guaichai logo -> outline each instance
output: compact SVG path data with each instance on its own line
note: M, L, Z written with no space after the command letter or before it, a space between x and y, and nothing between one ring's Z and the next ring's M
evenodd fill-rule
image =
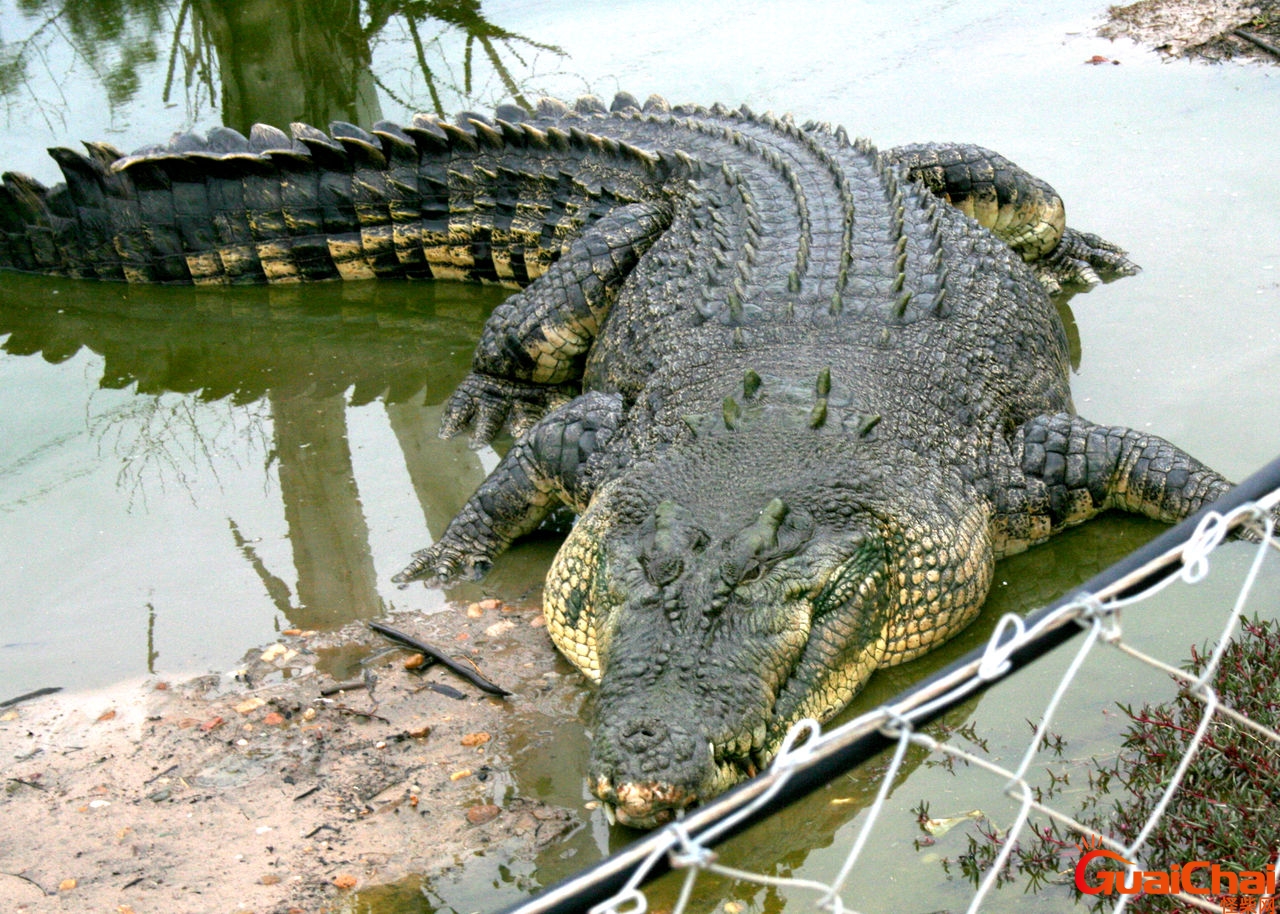
M1198 895L1274 895L1276 890L1276 873L1274 865L1268 864L1263 871L1232 871L1210 861L1198 860L1173 865L1167 870L1150 871L1131 869L1135 864L1113 851L1103 847L1099 836L1090 836L1077 845L1082 853L1074 871L1075 885L1080 892L1091 895L1130 894L1165 895L1183 893ZM1114 860L1121 869L1098 869L1090 875L1088 866L1097 859ZM1193 878L1197 873L1202 881Z

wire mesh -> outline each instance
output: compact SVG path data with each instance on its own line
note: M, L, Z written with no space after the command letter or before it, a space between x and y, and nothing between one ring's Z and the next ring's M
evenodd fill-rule
M1261 772L1280 771L1280 733L1225 704L1214 684L1229 646L1238 635L1270 552L1278 550L1275 517L1280 495L1279 460L1247 481L1219 504L1154 541L1052 606L1025 618L1007 614L997 625L986 646L901 696L826 733L813 720L797 723L766 773L510 912L588 910L595 914L636 914L653 909L651 880L672 870L657 907L672 914L693 910L817 910L834 912L938 909L928 893L910 889L924 865L949 861L929 848L959 823L968 828L968 849L949 860L964 878L947 869L950 886L941 903L959 908L960 887L965 911L1024 907L1043 874L1017 880L1016 874L1035 869L1029 846L1058 846L1049 877L1051 899L1034 898L1036 910L1071 909L1086 889L1085 901L1115 911L1149 909L1155 894L1166 910L1275 911L1274 871L1280 847L1262 848L1271 882L1238 892L1244 875L1220 876L1218 872L1242 869L1231 861L1193 861L1197 847L1188 848L1185 864L1204 863L1183 885L1167 861L1147 860L1152 835L1166 818L1213 726L1226 725L1249 733ZM1108 679L1117 657L1175 683L1178 696L1195 703L1194 727L1186 727L1176 765L1138 821L1110 831L1097 813L1096 766L1088 771L1088 789L1062 790L1072 768L1079 779L1081 758L1048 765L1064 742L1055 730L1063 700L1087 679ZM842 852L837 866L830 855L816 878L755 854L756 866L734 865L714 848L762 819L792 816L782 807L831 783L886 749L889 761L877 763L875 795L851 826L835 833ZM1160 594L1171 588L1204 587L1223 544L1236 535L1255 541L1229 605L1218 612L1219 633L1192 671L1176 665L1182 658L1157 657L1126 625L1126 617L1158 605ZM1029 738L1007 763L970 729L925 725L1063 644L1080 634L1039 713ZM922 765L958 765L968 780L987 779L1013 804L1005 814L975 810L942 819L930 817L928 797L917 806L918 841L892 849L904 871L896 877L886 873L883 860L868 860L867 849L884 840L886 807L905 771ZM1124 863L1103 894L1091 873L1119 858ZM866 891L897 881L906 891ZM1280 775L1272 783L1272 802L1280 804ZM1224 784L1223 797L1208 800L1229 805L1231 784ZM1096 863L1090 871L1078 863L1090 851ZM1277 806L1253 811L1274 820ZM1166 880L1162 887L1149 882L1157 874ZM1015 883L1016 898L1000 886ZM890 841L902 845L899 827Z

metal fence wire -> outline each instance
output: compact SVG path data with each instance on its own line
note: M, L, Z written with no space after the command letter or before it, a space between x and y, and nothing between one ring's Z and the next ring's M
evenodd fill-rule
M585 911L595 914L638 914L652 909L646 887L657 877L674 870L680 883L663 897L661 911L708 910L743 912L748 906L724 899L769 887L793 901L788 909L841 912L884 909L884 901L849 889L859 866L876 868L872 881L888 878L882 862L868 862L865 852L877 839L887 800L901 776L912 746L932 764L959 765L964 778L995 778L1011 806L1005 820L969 843L988 853L969 854L965 885L968 911L1046 906L1017 888L1018 898L999 904L997 887L1007 880L1019 850L1052 834L1081 839L1066 854L1074 863L1087 853L1117 869L1105 884L1075 871L1092 891L1083 900L1104 909L1278 912L1274 871L1280 864L1280 847L1253 848L1267 861L1249 884L1231 861L1192 860L1205 846L1188 847L1181 880L1178 865L1147 859L1153 833L1164 823L1198 753L1204 753L1211 726L1224 724L1246 735L1256 757L1235 762L1264 775L1270 796L1266 808L1239 811L1272 822L1265 835L1280 835L1280 734L1224 703L1214 683L1228 648L1247 623L1244 610L1270 552L1279 549L1275 520L1280 497L1280 459L1276 459L1211 507L1168 531L1053 604L1026 617L1002 617L987 644L876 709L824 733L814 720L797 723L768 771L593 866L508 910L508 914ZM1062 793L1033 782L1031 775L1055 740L1055 715L1092 655L1113 650L1176 681L1181 701L1196 703L1181 727L1171 775L1165 770L1139 821L1111 830L1077 817L1080 791ZM845 855L837 870L818 879L751 871L723 863L713 848L768 816L788 816L784 808L874 758L889 756L872 802L859 817L858 827L836 833ZM1218 561L1213 552L1228 538L1256 541L1252 554L1230 606L1220 611L1221 625L1216 641L1190 672L1141 649L1127 634L1121 612L1172 586L1201 584ZM964 740L923 732L924 724L1068 642L1075 649L1016 763L1006 765ZM920 864L919 843L896 851L908 880ZM892 904L891 910L934 911L938 905L917 897L914 905ZM1206 797L1208 804L1231 804L1231 779L1223 774L1222 798ZM1072 907L1072 895L1059 889L1057 906ZM695 896L696 885L719 878L721 882ZM919 823L938 824L921 805ZM1280 677L1279 670L1261 675L1269 683ZM954 819L981 818L977 811Z

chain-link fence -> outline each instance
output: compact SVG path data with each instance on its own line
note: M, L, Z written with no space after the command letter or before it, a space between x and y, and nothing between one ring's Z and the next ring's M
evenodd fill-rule
M1272 668L1280 646L1280 629L1248 614L1265 605L1274 616L1276 600L1266 601L1268 554L1278 547L1274 520L1280 497L1280 459L1256 474L1211 509L1162 535L1045 610L1001 619L986 645L878 708L825 733L812 720L798 723L766 773L512 910L511 914L564 911L623 914L646 911L903 911L1036 909L1071 910L1079 903L1109 910L1274 911L1280 835L1280 671ZM781 850L802 841L812 818L787 806L873 767L872 795L849 824L836 830L821 867L799 866ZM1035 661L1036 699L1019 747L990 745L973 722L960 726L946 715ZM1195 610L1218 634L1189 658L1160 656L1135 629L1181 624L1163 615L1160 594L1189 587L1205 600ZM1120 670L1136 665L1171 687L1168 702L1132 707L1130 682ZM718 847L727 839L770 818L788 825L757 841L747 867ZM924 765L943 769L958 784L935 789L938 796L904 796L905 774ZM1107 721L1111 744L1097 738L1095 723L1072 735L1082 715L1062 708L1079 696ZM1252 541L1232 548L1229 562L1217 548L1234 537ZM902 837L903 810L909 808L914 840ZM955 807L986 792L982 808ZM1208 587L1211 573L1237 576ZM670 871L659 889L651 881Z

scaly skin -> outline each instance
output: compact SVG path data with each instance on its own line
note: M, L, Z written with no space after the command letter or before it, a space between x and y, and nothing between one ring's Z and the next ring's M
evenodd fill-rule
M1226 491L1227 481L1163 440L1076 417L1070 400L1065 333L1044 289L1136 271L1117 247L1066 226L1062 202L1049 186L989 150L957 145L911 146L883 153L834 129L721 108L681 108L619 96L610 112L594 99L542 104L532 119L508 107L496 122L465 118L459 127L420 117L410 128L295 127L293 138L263 127L246 140L224 132L123 158L97 145L87 157L56 151L69 185L51 191L11 174L0 189L0 264L30 270L143 281L233 282L398 276L502 282L522 289L489 318L467 378L448 402L442 432L486 441L505 426L518 433L511 450L440 537L396 578L442 584L483 573L504 548L565 504L582 515L549 569L545 592L548 628L557 646L598 686L589 786L624 823L652 827L766 765L795 720L829 718L849 701L875 669L918 657L962 629L982 606L996 561L1112 507L1176 521Z

